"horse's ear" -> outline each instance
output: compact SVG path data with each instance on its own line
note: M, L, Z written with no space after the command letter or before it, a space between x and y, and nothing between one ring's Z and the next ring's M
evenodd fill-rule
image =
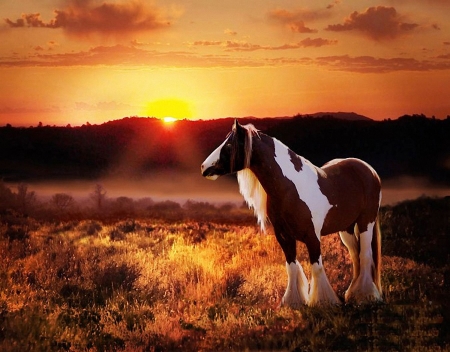
M242 125L241 126L236 118L234 121L233 128L231 128L235 131L238 131L244 129Z
M237 129L239 125L238 121L239 120L235 119L232 127L233 130L237 130Z

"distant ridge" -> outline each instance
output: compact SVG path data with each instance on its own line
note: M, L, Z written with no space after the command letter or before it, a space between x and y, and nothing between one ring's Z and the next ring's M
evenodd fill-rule
M57 127L45 126L28 128L7 126L0 128L0 181L11 182L58 179L100 179L110 177L142 178L168 172L186 173L200 177L198 166L224 139L233 122L233 118L198 121L181 120L170 126L155 118L128 117L99 125L88 124L78 127ZM450 184L450 170L444 161L449 159L450 151L448 137L450 133L450 119L444 120L429 118L423 115L406 115L394 120L376 121L354 113L333 113L321 112L311 115L298 115L291 118L267 118L243 117L238 120L243 124L252 123L261 131L282 141L293 151L319 166L332 159L344 157L359 157L375 168L382 178L393 178L405 175L424 177L435 183Z
M318 113L308 114L299 114L295 117L303 117L324 118L332 118L351 121L372 121L372 119L368 117L352 112L316 112Z

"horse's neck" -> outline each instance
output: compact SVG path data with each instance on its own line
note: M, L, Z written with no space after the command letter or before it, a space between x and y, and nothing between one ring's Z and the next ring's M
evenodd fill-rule
M279 179L281 183L282 178L273 174L276 170L280 170L284 174L286 168L292 167L292 163L298 170L296 171L318 174L319 176L323 173L321 169L313 164L307 159L292 152L288 147L278 140L269 136L261 134L261 139L255 139L253 146L253 160L251 168L266 189L272 185L275 185Z
M261 139L255 139L253 146L253 151L251 164L250 168L255 175L265 191L272 197L281 196L284 194L284 190L288 185L285 181L285 177L291 178L293 176L292 171L289 176L286 172L290 169L295 168L295 170L303 175L300 179L310 178L308 177L321 178L325 173L319 168L314 165L304 157L299 156L293 152L285 145L274 138L261 134ZM299 183L296 187L303 187Z

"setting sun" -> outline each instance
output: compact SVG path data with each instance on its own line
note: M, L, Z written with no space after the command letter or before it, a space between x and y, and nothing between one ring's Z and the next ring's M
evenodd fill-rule
M162 119L165 124L171 124L177 121L178 121L178 119L174 117L169 116L167 117L163 117Z
M161 99L150 102L146 105L145 114L148 116L160 118L166 123L172 123L180 119L188 118L192 118L193 114L191 104L186 101L180 99L174 98L168 98L166 99Z
M59 0L29 1L0 1L1 22L0 27L0 81L9 83L0 87L0 125L37 126L41 121L44 125L79 126L86 123L98 124L128 116L206 120L227 117L281 117L322 112L354 112L376 120L394 118L411 113L421 113L444 120L450 113L449 95L450 65L450 27L447 19L450 8L450 0L407 1L373 0L364 2L332 0L298 2L292 1L218 2L213 6L206 0L197 1L95 0Z

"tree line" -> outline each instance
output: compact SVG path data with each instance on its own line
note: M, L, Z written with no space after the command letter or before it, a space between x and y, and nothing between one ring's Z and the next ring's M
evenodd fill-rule
M240 205L233 203L214 204L207 202L192 200L187 200L182 203L171 200L156 201L149 197L135 199L125 196L109 197L106 189L100 184L95 184L89 194L83 199L77 199L68 193L61 192L53 194L49 199L42 198L25 183L19 183L14 189L0 180L0 218L8 223L8 218L21 216L50 221L63 221L89 219L95 219L116 221L120 219L137 218L150 218L171 221L183 221L193 219L201 221L216 221L226 223L231 221L238 222L253 223L253 216L244 203Z
M232 118L206 121L179 121L168 129L159 119L131 117L109 122L101 125L84 125L80 127L55 127L45 126L30 128L0 127L0 178L8 182L23 182L42 179L95 179L110 173L144 176L163 170L198 172L198 166L209 153L223 141L233 122ZM358 157L368 162L376 168L382 178L389 178L405 175L427 177L436 182L450 184L450 169L447 164L450 157L450 145L447 140L450 133L450 118L443 120L428 118L424 115L406 115L394 120L375 121L371 120L350 121L325 116L321 118L299 115L292 118L280 119L267 118L263 119L241 118L240 123L252 123L260 130L282 141L294 151L318 165L337 157Z

